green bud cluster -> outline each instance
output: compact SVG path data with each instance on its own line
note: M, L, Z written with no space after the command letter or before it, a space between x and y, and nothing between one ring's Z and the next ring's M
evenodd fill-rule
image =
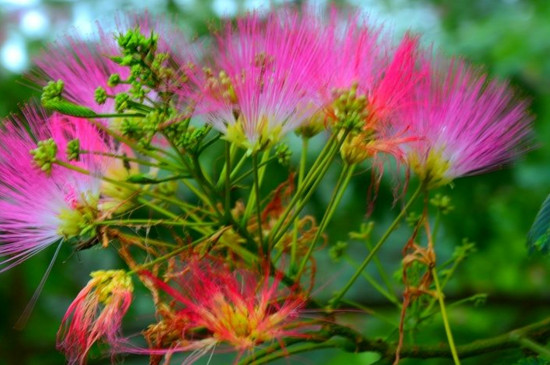
M141 139L144 135L140 119L132 118L124 118L120 125L120 130L123 135L133 139Z
M103 87L97 87L94 93L94 98L96 103L100 105L104 104L106 101L108 97L106 91Z
M34 162L40 169L48 174L52 173L51 172L52 166L56 159L58 148L56 142L51 137L50 139L39 141L36 149L31 150L30 152L33 157Z
M111 74L107 82L107 85L110 87L114 87L120 84L121 82L121 78L119 74L115 73L113 74Z
M440 210L441 214L445 215L454 210L454 206L452 205L451 204L451 199L450 197L446 195L436 194L431 200L430 198L430 203L435 207Z
M46 86L45 85L42 91L41 100L42 104L45 104L53 100L62 100L62 94L64 90L64 83L61 79L56 81L52 81L48 82Z
M66 151L67 157L69 161L79 161L80 155L80 143L79 139L74 139L70 141L69 141L67 145Z
M333 92L334 98L332 108L336 119L335 127L338 129L348 129L358 131L362 129L365 124L365 121L368 116L367 105L367 99L365 95L358 95L357 90L357 83L348 90L344 90L338 89Z
M120 113L122 113L128 108L129 104L130 96L126 93L117 93L115 97L115 110Z
M209 132L211 128L210 126L204 126L199 128L189 127L187 131L182 134L176 141L176 145L180 148L191 151L195 151L206 136Z
M348 243L344 241L339 241L329 249L329 254L330 258L334 261L339 261L341 258L346 252L348 247Z
M276 149L275 153L278 161L281 165L285 166L289 165L290 161L291 154L292 154L289 147L285 144L279 144L276 148Z

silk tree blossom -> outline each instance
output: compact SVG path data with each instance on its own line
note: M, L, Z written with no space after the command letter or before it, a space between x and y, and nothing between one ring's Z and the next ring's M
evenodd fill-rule
M0 134L0 175L3 179L0 183L0 243L0 255L9 257L1 263L4 267L0 271L6 270L61 239L68 239L79 235L87 237L93 235L90 224L98 215L97 206L100 195L100 181L95 177L57 166L48 174L38 168L35 164L30 151L36 147L36 140L46 140L50 138L58 150L57 158L62 161L68 161L65 152L70 141L75 138L79 138L81 149L106 151L108 147L102 137L86 120L54 114L48 117L43 110L28 106L22 111L26 121L15 119L7 120ZM82 155L79 162L73 162L79 167L97 173L102 165L101 158L93 155ZM24 123L28 124L30 133L23 127Z
M235 29L229 22L224 30L217 35L217 48L214 52L215 64L212 68L206 69L202 90L197 106L197 113L207 115L207 121L224 134L225 138L250 151L257 151L278 142L282 136L306 123L319 109L322 104L318 94L320 78L318 74L322 37L318 37L322 30L318 20L312 16L287 10L268 14L266 19L262 19L257 13L238 19Z
M333 13L331 19L329 41L325 43L327 58L324 62L327 87L322 91L329 117L337 126L343 124L352 125L359 130L351 134L343 150L343 157L351 163L359 162L380 152L390 153L399 159L403 158L399 146L415 139L407 132L409 127L400 116L407 113L415 102L415 86L427 75L418 62L420 51L417 37L406 34L395 47L388 34L355 18L349 19L344 23L338 13Z
M273 278L245 269L232 270L223 262L210 262L206 259L189 261L183 274L172 276L180 288L171 286L146 271L145 276L150 278L154 286L169 295L171 307L160 306L162 319L159 323L151 326L144 332L152 348L144 352L154 355L169 354L179 351L195 351L185 363L190 363L217 345L229 345L241 355L259 345L291 337L306 337L304 331L313 328L312 322L304 321L301 316L305 307L306 296L297 289L284 290L280 289L281 275L277 275Z
M102 339L108 342L116 342L119 335L122 320L128 309L132 300L133 285L130 277L124 270L112 270L110 271L96 271L91 273L92 278L80 292L67 310L58 333L57 346L60 351L64 352L70 365L77 364L86 364L87 356L93 344Z
M410 115L412 123L411 133L420 136L420 141L406 146L407 159L410 167L427 186L434 187L447 184L457 177L481 173L495 168L507 162L526 149L532 118L527 112L527 102L516 99L506 84L488 79L486 75L456 59L448 63L438 59L434 61L432 75L419 87L417 109Z

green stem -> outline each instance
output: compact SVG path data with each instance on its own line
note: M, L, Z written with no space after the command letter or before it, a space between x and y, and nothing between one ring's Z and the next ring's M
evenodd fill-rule
M441 313L450 349L452 354L453 360L455 365L460 365L460 362L457 351L454 341L449 322L445 306L444 299L444 295L441 288L435 266L432 270L432 274L436 288L437 293L437 297L440 305Z
M263 243L262 222L261 217L260 194L260 186L261 182L259 177L258 158L256 152L252 157L253 162L254 178L254 193L256 204L257 222L260 247L263 247Z
M301 155L298 173L298 181L296 189L300 189L301 185L302 185L305 173L305 169L307 164L307 155L309 142L309 138L303 136L302 140L302 144ZM299 220L297 217L294 221L294 230L292 243L291 248L290 262L289 266L291 271L294 270L294 266L296 261L297 247L297 243L299 226Z
M252 171L253 175L253 179L261 185L263 178L265 170L265 162L269 160L269 150L266 150L263 154L262 159L260 163L254 161L255 155L257 159L258 151L252 155L253 165ZM260 196L256 196L255 186L250 192L245 209L241 222L242 225L246 225L251 215L254 208L257 204L256 200L260 200Z
M327 143L310 169L304 180L297 189L296 192L290 202L287 206L282 214L278 219L276 223L270 233L269 240L271 242L273 242L272 246L275 246L276 241L273 239L278 232L292 210L295 205L299 203L306 189L307 182L312 179L312 175L317 174L319 166L324 164L325 160L330 153L334 146L335 136L333 133Z
M154 192L149 190L139 190L139 193L150 196L157 199L172 203L188 213L189 214L193 214L188 210L196 209L196 207L190 205L178 199L171 198L167 196L160 194ZM89 170L84 169L80 167L59 160L55 160L54 163L65 168L90 176L94 176ZM96 177L102 180L112 184L133 190L135 190L135 185L129 183L120 181L103 176L95 176Z
M336 308L337 305L342 298L361 274L361 273L366 267L370 262L397 226L413 203L423 190L423 185L421 184L413 194L407 203L380 239L356 271L352 277L344 287L343 289L339 291L335 297L330 301L330 308Z
M179 226L210 226L214 223L200 223L184 221L174 221L159 219L112 219L110 220L104 220L95 222L94 224L99 225L107 225L128 226L132 225L133 226L137 225L142 226L162 225Z
M159 168L162 169L166 167L163 165L156 164L149 161L140 159L117 154L113 153L109 153L98 151L79 150L79 154L90 154L108 157L119 159L125 161L133 162L137 163L141 165Z
M107 127L100 122L93 119L89 119L89 122L94 125L98 129L103 131L116 140L123 143L134 150L142 154L150 157L162 163L165 169L168 165L177 171L181 166L174 165L174 162L166 160L155 154L150 152L146 149L140 147L135 143L131 140L125 137L118 134Z
M392 303L399 307L400 307L400 304L396 297L391 294L386 290L372 277L367 273L364 270L361 274L376 290ZM346 255L346 261L351 265L357 268L358 264L357 266L350 257Z
M356 166L355 164L349 165L346 163L343 168L339 178L333 191L333 193L314 237L309 246L305 256L302 260L296 276L296 278L300 278L313 252L315 246L321 236L324 232L326 228L337 208L347 188Z
M395 290L378 256L374 256L373 260L379 274L387 289L388 299L393 303L399 308L401 308L401 304L396 295L395 294ZM366 244L366 247L371 251L373 247L369 239Z
M225 217L229 217L231 213L231 170L232 152L231 150L232 146L230 142L226 141L225 143L226 149L225 147L226 163L224 166L225 172ZM222 173L223 175L223 170Z
M539 356L546 360L550 360L550 349L540 344L525 337L518 337L518 342L521 346L539 354Z
M145 269L149 267L167 260L168 259L179 254L180 253L199 243L208 239L209 238L202 238L198 239L189 244L177 248L170 252L147 263L140 265L136 268L127 273L131 275Z
M231 165L225 164L224 164L217 183L216 182L216 187L217 189L221 189L222 185L224 185L227 179L228 169L229 171L229 175L230 177L232 171L231 169ZM226 140L226 163L227 161L228 157L230 161L234 161L236 156L237 151L237 147L233 144L227 141ZM229 153L228 153L227 148L230 148L229 149ZM228 144L230 146L228 147L227 146Z
M270 234L272 246L275 246L285 233L307 203L326 173L331 163L343 142L343 139L337 143L333 143L331 149L326 154L322 161L317 164L317 168L315 168L315 163L307 175L302 185L277 221ZM294 211L286 224L285 221L292 210ZM342 138L345 138L348 132L346 132Z

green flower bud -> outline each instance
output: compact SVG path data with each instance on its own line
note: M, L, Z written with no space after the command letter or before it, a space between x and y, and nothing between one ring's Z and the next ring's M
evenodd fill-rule
M102 87L97 87L99 88L96 88L94 95L95 100L97 104L101 105L105 103L108 97L107 96L106 90Z
M276 149L275 153L277 157L278 162L282 165L286 166L289 164L291 155L292 154L289 148L286 144L279 144Z
M120 84L121 80L121 78L119 74L116 73L111 75L110 76L107 83L109 87L114 87Z
M31 150L30 152L36 165L49 175L51 172L52 164L55 162L58 148L53 138L47 140L39 141L36 149Z
M120 93L115 96L115 110L120 113L124 112L128 107L128 102L130 98L129 94L124 93Z
M80 146L79 139L74 139L68 142L66 151L67 157L69 161L79 161L80 153Z
M61 99L61 96L64 90L64 83L61 79L56 81L51 81L44 87L42 92L41 99L42 103L46 103L51 100L56 100Z

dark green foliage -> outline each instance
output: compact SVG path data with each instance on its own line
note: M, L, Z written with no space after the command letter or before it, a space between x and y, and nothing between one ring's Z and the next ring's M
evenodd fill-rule
M544 253L548 253L549 246L550 242L550 194L543 203L528 234L527 241L527 246L531 252L536 251Z

